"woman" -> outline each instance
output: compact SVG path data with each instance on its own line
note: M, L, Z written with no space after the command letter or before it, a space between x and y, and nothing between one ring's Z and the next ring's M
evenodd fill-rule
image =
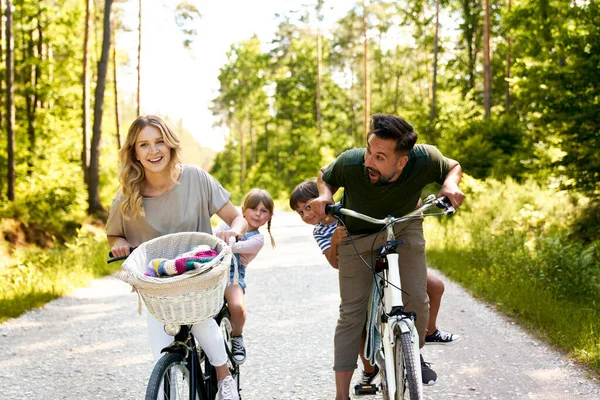
M155 116L138 116L129 129L126 141L120 150L120 168L119 173L120 189L113 201L106 226L106 231L112 254L117 257L128 255L131 247L135 247L148 240L167 234L179 232L199 232L212 233L210 218L215 213L230 226L231 230L220 232L217 236L227 242L230 237L241 237L248 227L246 221L229 200L230 194L213 177L197 166L181 164L180 141L168 123ZM222 333L213 318L193 326L192 331L207 354L212 365L216 368L219 385L218 399L239 399L235 382L230 375L227 365L227 357ZM148 332L155 362L160 358L162 349L170 344L172 338L164 332L163 325L148 312Z

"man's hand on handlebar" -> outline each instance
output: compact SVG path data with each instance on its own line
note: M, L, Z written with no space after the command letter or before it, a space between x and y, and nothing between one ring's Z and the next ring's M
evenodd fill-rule
M312 213L319 218L323 218L325 215L325 204L334 204L333 198L329 196L320 196L306 203L310 205Z
M455 183L447 182L442 187L437 195L437 197L445 196L449 199L452 204L454 208L458 208L463 203L465 195L458 187Z

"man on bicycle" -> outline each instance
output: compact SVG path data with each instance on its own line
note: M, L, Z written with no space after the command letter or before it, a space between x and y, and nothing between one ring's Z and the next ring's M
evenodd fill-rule
M447 196L456 209L463 203L464 195L458 187L463 172L458 162L445 157L434 146L416 144L417 136L411 124L398 116L378 114L372 116L370 130L367 135L367 147L348 150L340 155L333 163L321 169L318 176L319 197L311 201L311 209L320 216L324 216L324 204L333 204L333 195L339 188L344 187L343 207L377 218L383 218L389 215L400 217L415 209L425 186L435 181L442 185L437 196ZM374 260L375 253L385 240L385 235L377 235L381 227L349 217L345 222L350 236L338 244L339 280L341 304L334 340L334 365L337 400L347 400L353 373L357 366L357 359L372 286L372 271L364 265L361 256L368 262ZM418 218L395 225L396 239L403 242L398 248L404 302L406 311L413 311L417 313L416 325L422 347L424 343L429 313L426 286L425 240L423 234L422 219ZM437 382L437 375L421 357L423 383L428 386Z

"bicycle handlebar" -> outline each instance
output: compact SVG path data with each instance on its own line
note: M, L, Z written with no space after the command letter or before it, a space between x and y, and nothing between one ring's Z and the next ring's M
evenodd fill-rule
M112 252L109 252L109 259L107 260L107 264L113 263L114 262L123 260L128 258L128 256L113 257L113 256ZM130 255L132 251L136 249L136 247L130 247Z
M325 205L325 213L336 216L343 215L354 217L374 224L385 225L389 223L394 223L401 222L420 215L424 212L434 207L437 207L443 210L443 214L448 215L455 213L455 209L448 198L445 195L437 199L433 194L424 199L424 204L410 213L400 217L395 217L389 216L384 219L377 219L361 213L348 209L344 208L339 204Z

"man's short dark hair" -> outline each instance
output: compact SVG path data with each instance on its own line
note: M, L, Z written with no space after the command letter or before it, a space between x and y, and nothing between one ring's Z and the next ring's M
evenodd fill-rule
M314 179L309 179L311 180L306 180L295 187L290 196L289 204L291 209L295 211L297 208L299 202L305 203L320 196L319 193L317 184Z
M382 139L392 139L396 140L395 152L401 156L408 155L414 146L417 140L417 135L412 125L402 118L392 115L379 113L372 115L370 123L370 129L367 135L367 140L372 134Z

